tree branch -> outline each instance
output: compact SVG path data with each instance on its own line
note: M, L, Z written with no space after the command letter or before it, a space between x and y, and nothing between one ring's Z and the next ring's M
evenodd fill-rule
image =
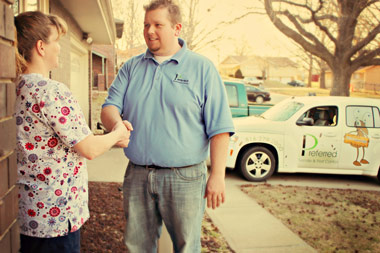
M355 46L350 49L349 53L350 57L351 57L360 50L367 45L374 39L376 38L376 37L380 32L380 24L378 24L365 38L358 42Z
M315 36L310 33L306 32L296 20L289 15L288 17L296 27L299 32L303 35L302 36L295 31L284 24L277 16L273 10L271 4L271 0L265 0L265 8L269 17L272 22L280 31L300 45L306 50L319 57L326 61L327 63L332 64L333 62L333 56L322 43L319 42ZM306 37L315 43L315 46L306 40L305 41L304 35Z
M378 49L369 52L360 56L353 61L352 62L352 66L353 68L358 67L356 68L363 66L376 65L378 64L373 64L371 63L378 61L376 60L380 60L380 58L377 58L377 56L380 56L380 48L376 48Z

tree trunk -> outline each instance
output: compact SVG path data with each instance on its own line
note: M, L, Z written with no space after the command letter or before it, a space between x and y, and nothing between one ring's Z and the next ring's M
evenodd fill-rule
M320 73L320 88L322 89L326 89L325 73L325 70L322 66Z
M340 67L332 69L333 79L332 88L330 94L332 96L350 96L350 91L349 89L350 81L352 73L350 69L350 66L343 66L345 67Z
M307 87L311 87L312 78L313 68L313 56L312 54L308 54L309 56L309 67L308 80Z

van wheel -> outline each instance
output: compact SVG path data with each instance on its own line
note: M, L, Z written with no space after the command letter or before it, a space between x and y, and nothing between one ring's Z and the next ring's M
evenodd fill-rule
M264 98L262 96L258 96L258 98L257 96L255 102L259 104L263 103L264 102Z
M273 174L275 167L276 162L274 156L271 151L264 147L257 146L259 147L254 147L249 149L244 153L239 166L240 170L242 174L248 181L257 182L263 181L269 178Z

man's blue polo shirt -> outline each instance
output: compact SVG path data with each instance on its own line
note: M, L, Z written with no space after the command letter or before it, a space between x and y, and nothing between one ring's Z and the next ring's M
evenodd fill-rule
M206 58L187 49L186 43L180 38L179 42L182 47L174 56L159 65L149 50L145 53L132 58L123 65L109 90L109 95L102 107L115 105L124 119L132 123L134 129L131 133L129 146L124 151L129 160L138 165L155 165L165 167L180 167L195 164L206 160L209 152L209 139L217 134L228 132L233 135L234 129L225 89L223 83L214 65Z

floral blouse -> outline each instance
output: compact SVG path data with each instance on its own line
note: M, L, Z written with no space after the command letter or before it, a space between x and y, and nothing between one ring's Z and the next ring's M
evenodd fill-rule
M36 237L56 237L68 234L69 223L71 227L71 232L78 230L89 217L88 202L88 179L85 159L78 154L72 147L89 135L91 131L86 123L82 112L77 101L67 87L63 84L53 80L45 78L39 74L25 74L20 76L16 84L17 99L15 112L17 129L17 156L19 195L19 212L20 234Z

